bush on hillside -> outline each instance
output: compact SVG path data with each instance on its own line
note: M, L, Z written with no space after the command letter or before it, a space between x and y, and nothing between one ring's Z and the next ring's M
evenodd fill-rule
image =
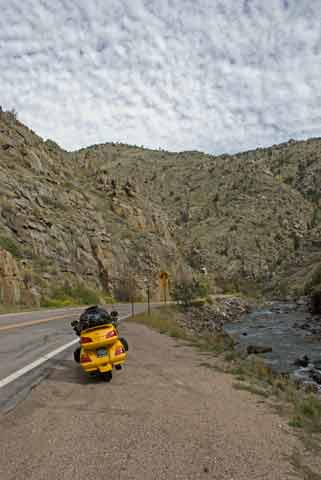
M21 250L19 246L15 241L8 237L4 236L0 236L0 248L4 248L3 249L8 251L13 256L17 258L21 258Z
M49 297L45 297L41 302L41 306L46 307L63 307L75 305L94 305L100 303L100 297L99 293L83 285L79 284L75 286L59 287L53 290Z
M190 306L194 300L200 297L205 297L208 295L209 289L206 279L202 281L193 277L186 276L175 282L171 293L173 300L186 307Z

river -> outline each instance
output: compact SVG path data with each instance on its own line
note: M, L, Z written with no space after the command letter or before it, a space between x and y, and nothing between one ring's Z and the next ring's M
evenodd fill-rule
M238 347L245 350L249 345L271 347L272 351L261 355L274 371L288 374L304 383L316 383L321 392L321 320L310 315L305 305L299 305L295 303L275 303L246 315L240 322L225 324L224 328L227 333L237 339ZM309 358L308 365L304 365L305 361L301 361L302 365L297 365L298 360L305 356Z

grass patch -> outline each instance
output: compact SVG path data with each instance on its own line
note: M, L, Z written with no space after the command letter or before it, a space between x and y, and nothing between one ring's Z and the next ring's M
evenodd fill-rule
M172 337L187 340L188 336L185 330L179 324L176 320L172 308L163 307L161 308L152 310L150 314L144 313L129 318L128 321L132 321L143 324L156 330L162 334L166 334Z
M234 345L234 342L231 337L223 333L219 333L215 334L198 336L194 336L189 338L189 344L194 347L195 347L202 352L209 353L216 356L221 354L224 352L231 351Z
M231 351L227 351L224 355L224 360L227 362L234 362L240 358L239 353L234 350L229 350Z
M245 379L250 379L272 386L273 384L274 376L272 370L265 364L263 360L259 358L251 359L247 359L243 360L237 357L232 366L226 368L228 372Z
M306 393L301 389L288 377L275 374L269 367L265 365L262 359L258 358L249 360L236 359L235 364L227 366L226 371L233 374L241 383L234 384L235 388L249 391L256 394L271 397L277 402L275 406L277 409L278 413L289 418L289 426L297 429L301 429L304 434L321 434L321 399L312 393ZM228 352L225 356L231 357Z
M246 383L236 382L234 383L233 384L233 388L234 388L238 390L247 391L254 394L262 396L266 398L269 397L269 392L255 385Z
M296 426L305 430L311 433L321 433L321 400L314 395L310 394L295 399L293 416L289 423L293 426L297 425Z
M196 336L186 330L178 321L178 316L182 314L180 310L173 307L162 307L157 309L153 309L150 314L146 313L137 315L129 320L134 322L143 324L156 330L160 333L185 341L187 345L193 346L202 352L217 355L231 348L234 342L230 337L224 334Z

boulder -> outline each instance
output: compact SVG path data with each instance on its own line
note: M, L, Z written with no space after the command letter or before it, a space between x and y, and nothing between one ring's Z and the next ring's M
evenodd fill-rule
M309 376L318 384L321 385L321 371L316 369L312 369Z
M249 345L247 347L247 351L248 355L255 354L263 354L265 353L272 352L272 347L267 346Z

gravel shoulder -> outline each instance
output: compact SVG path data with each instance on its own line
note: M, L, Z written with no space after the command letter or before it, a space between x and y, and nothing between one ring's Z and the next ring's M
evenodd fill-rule
M275 414L264 401L246 391L238 391L233 388L233 377L201 365L207 359L191 348L141 325L127 324L121 327L130 344L130 354L125 370L115 373L112 383L108 384L94 381L85 377L71 358L56 363L48 379L31 392L28 398L9 414L0 416L0 480L51 479L105 479L107 475L119 479L161 479L280 480L297 478L289 458L299 446L298 441L282 418Z

